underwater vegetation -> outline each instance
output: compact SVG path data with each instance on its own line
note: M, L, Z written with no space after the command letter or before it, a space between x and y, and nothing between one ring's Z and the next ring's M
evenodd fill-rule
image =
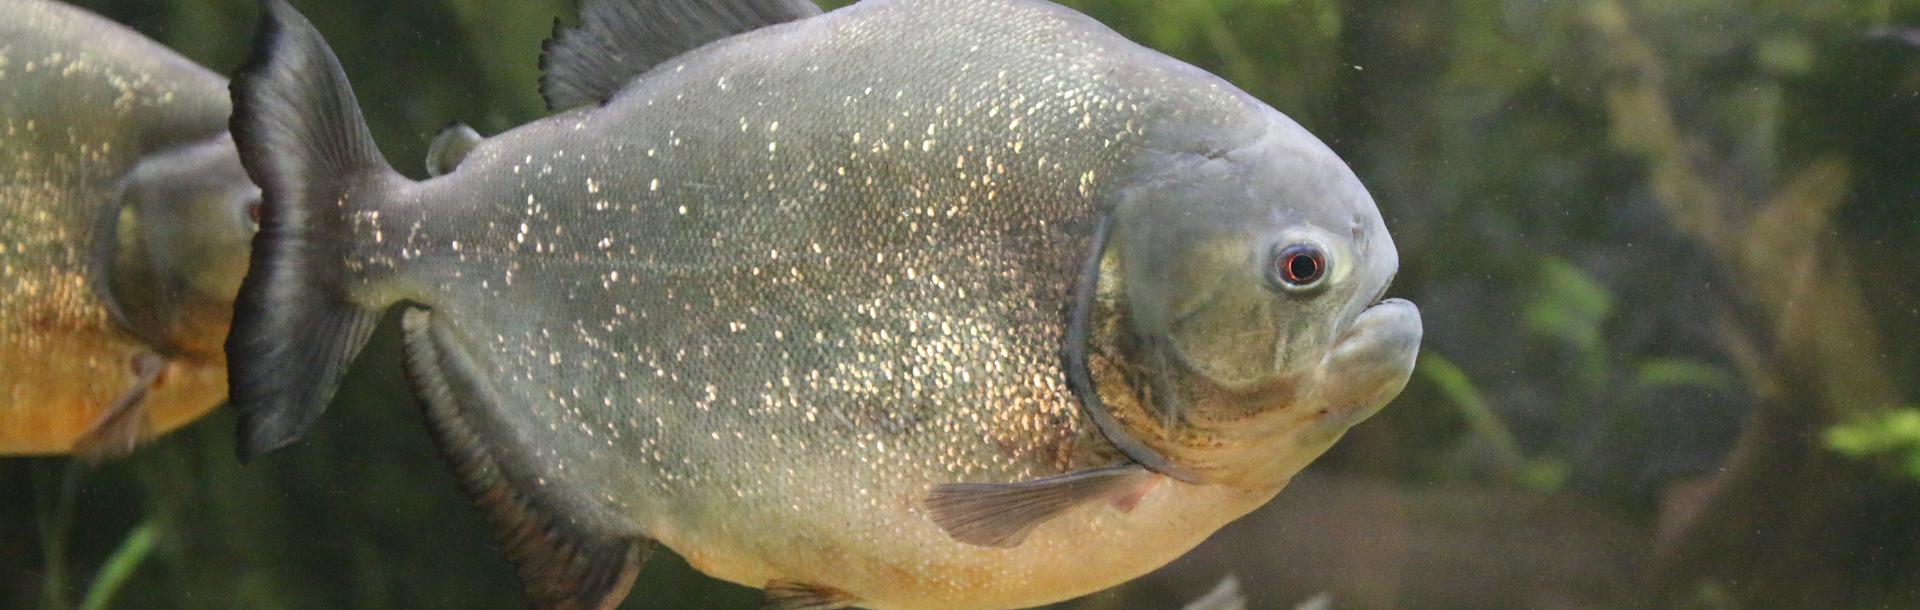
M1135 40L1221 75L1299 121L1343 157L1375 196L1400 252L1400 272L1388 294L1420 303L1427 330L1422 358L1405 393L1297 478L1279 497L1157 573L1056 607L1083 609L1179 608L1234 573L1253 608L1290 608L1324 591L1332 608L1871 608L1920 606L1920 479L1914 475L1920 360L1920 181L1920 3L1889 1L1216 0L1068 2ZM523 608L526 599L435 449L394 356L356 363L332 408L300 442L244 468L233 460L235 416L224 408L125 459L82 470L67 458L0 459L0 607L218 608ZM300 6L327 36L361 97L374 138L399 170L419 179L432 135L458 119L489 135L545 115L536 87L539 44L571 2L337 2ZM226 74L241 63L256 15L250 1L132 0L82 3ZM664 552L653 558L623 608L752 608L756 592L706 579ZM398 354L397 318L375 333L367 354Z

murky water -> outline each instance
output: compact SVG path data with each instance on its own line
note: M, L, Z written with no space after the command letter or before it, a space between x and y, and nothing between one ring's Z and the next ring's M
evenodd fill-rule
M1272 502L1159 572L1059 608L1172 610L1234 573L1256 609L1285 609L1325 592L1336 609L1894 608L1920 604L1920 248L1920 2L1655 0L1086 0L1069 3L1139 41L1218 73L1297 119L1341 154L1374 193L1401 252L1401 272L1390 293L1420 303L1427 331L1421 364L1404 395L1340 443ZM299 443L243 468L232 458L234 418L225 408L128 458L82 472L63 458L0 458L0 608L65 610L105 576L125 576L108 608L149 609L524 608L526 603L486 529L438 458L401 376L389 323L316 429ZM416 178L431 135L456 119L490 135L544 114L535 85L540 40L573 8L561 0L299 1L340 55L385 154ZM245 57L255 8L240 0L97 0L80 4L128 24L224 74ZM707 579L663 552L645 570L624 608L754 608L758 592Z

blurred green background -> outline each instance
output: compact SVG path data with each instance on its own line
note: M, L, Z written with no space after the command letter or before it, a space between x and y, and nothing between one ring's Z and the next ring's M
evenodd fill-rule
M1392 293L1420 304L1428 333L1420 366L1403 397L1359 427L1274 501L1160 572L1059 608L1173 610L1233 572L1256 609L1285 609L1324 591L1337 609L1920 608L1920 81L1920 0L1082 0L1068 2L1136 40L1220 74L1300 121L1346 158L1377 198L1404 259ZM84 472L62 459L0 459L0 608L69 610L105 583L124 583L101 607L164 610L526 608L516 581L435 453L385 334L360 362L335 405L305 440L242 469L232 458L233 415L224 409L127 459ZM457 119L490 135L545 114L535 87L539 48L556 18L572 20L571 0L297 1L339 52L385 154L417 178L431 135ZM224 73L244 58L256 9L245 0L88 0L80 4L131 26ZM623 609L754 608L758 593L699 576L665 553L655 556Z

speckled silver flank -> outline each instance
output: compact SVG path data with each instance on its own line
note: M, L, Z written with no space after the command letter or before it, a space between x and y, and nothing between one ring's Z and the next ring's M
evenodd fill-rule
M1231 114L1244 100L1205 81L1151 93L1105 79L1117 66L1102 41L1031 20L955 34L979 36L954 57L955 40L924 41L921 31L888 23L884 7L871 21L806 23L815 29L839 26L797 70L782 55L695 54L662 66L601 111L569 113L496 138L474 151L451 178L420 187L419 204L364 211L353 218L367 245L357 260L379 288L387 270L490 354L501 384L527 405L523 423L578 437L573 442L544 442L554 469L605 480L592 486L656 499L699 489L794 499L819 492L790 488L797 460L828 462L876 488L851 490L877 504L879 486L907 492L934 480L1019 480L1088 464L1087 429L1058 369L1064 305L1087 235L1102 174L1115 175L1148 120L1177 112ZM911 71L871 59L882 55L939 58Z
M1294 410L1318 389L1315 368L1376 298L1397 263L1372 202L1342 163L1297 125L1213 76L1127 42L1090 19L1056 6L1017 0L881 0L711 44L652 69L602 107L578 108L483 141L452 173L418 184L389 175L348 193L351 297L371 310L402 300L432 309L431 320L486 373L476 383L502 400L477 417L490 450L572 523L606 535L657 537L710 574L760 587L776 579L837 588L876 608L999 608L1038 604L1110 585L1162 564L1225 522L1266 500L1294 471L1399 389L1413 352L1400 333L1378 359L1384 378ZM1130 511L1098 502L1048 522L1016 549L960 544L926 517L922 501L937 483L1024 481L1123 459L1087 421L1061 370L1066 310L1099 213L1115 212L1115 264L1099 307L1105 334L1134 333L1118 317L1151 313L1152 330L1172 337L1156 367L1129 361L1140 346L1101 336L1100 392L1157 448L1200 469L1206 485L1156 482ZM1340 268L1321 296L1282 296L1265 282L1266 255L1276 240L1312 224ZM1153 391L1180 392L1198 406L1171 430L1154 426ZM1219 375L1150 389L1140 377Z

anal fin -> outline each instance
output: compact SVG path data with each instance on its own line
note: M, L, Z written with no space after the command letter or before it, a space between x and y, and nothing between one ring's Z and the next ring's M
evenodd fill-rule
M141 352L132 358L133 378L130 384L72 444L71 452L84 461L95 464L103 461L128 455L143 441L153 436L153 425L146 406L146 398L169 364L163 357L151 352Z
M625 597L655 543L648 538L612 537L592 532L545 506L535 497L517 488L463 411L491 398L489 393L474 384L478 370L450 337L435 327L430 311L414 309L406 311L403 319L408 371L427 411L430 428L465 491L485 514L505 555L513 565L538 610L613 610Z
M835 610L849 607L860 601L857 597L839 589L784 580L773 580L764 587L765 600L761 610Z
M1218 582L1214 588L1207 593L1183 606L1180 610L1247 610L1247 601L1236 576L1230 573Z
M933 521L957 541L978 546L1009 548L1019 546L1035 526L1076 505L1094 501L1113 501L1129 509L1141 493L1156 480L1153 472L1134 462L1122 462L1110 465L1079 470L1033 480L1010 483L951 483L933 486L925 502Z

